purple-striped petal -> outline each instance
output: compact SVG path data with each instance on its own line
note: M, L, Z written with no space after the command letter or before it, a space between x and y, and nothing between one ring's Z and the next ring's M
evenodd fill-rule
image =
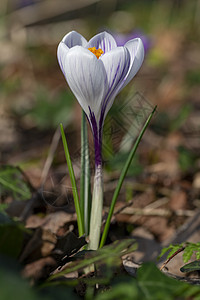
M115 98L122 86L129 70L130 64L130 56L129 52L126 48L122 47L118 47L115 49L105 54L101 59L104 65L105 70L107 75L108 88L106 96L102 104L102 112L104 115L103 119L104 118L111 107Z
M102 49L104 53L108 53L107 52L112 50L117 47L117 45L115 39L110 34L106 32L103 32L96 35L91 39L90 40L86 46L88 48L92 47L96 47L96 49L102 48L100 49Z
M68 51L69 51L69 48L61 41L58 46L57 51L57 56L60 67L64 75L65 75L65 68L64 68L66 56Z
M63 43L69 48L71 48L78 45L83 47L86 46L87 42L87 40L80 34L75 31L72 31L67 34L66 34L62 40Z
M127 42L124 47L129 50L131 60L130 65L130 69L127 77L124 83L123 87L129 83L130 81L136 74L139 70L143 62L144 58L144 47L141 39L140 38L136 38Z
M105 94L107 90L106 73L102 61L96 58L96 56L88 50L80 46L76 46L69 50L64 60L64 64L65 76L68 83L72 91L76 97L86 114L90 116L89 108L93 112L95 116L97 121L100 113L100 108L102 101L105 97Z

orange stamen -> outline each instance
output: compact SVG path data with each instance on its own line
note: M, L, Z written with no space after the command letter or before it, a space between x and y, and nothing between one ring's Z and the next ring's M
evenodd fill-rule
M98 48L100 49L96 49L96 47L91 47L93 48L88 48L88 50L92 52L97 58L98 60L100 56L104 53L102 49Z

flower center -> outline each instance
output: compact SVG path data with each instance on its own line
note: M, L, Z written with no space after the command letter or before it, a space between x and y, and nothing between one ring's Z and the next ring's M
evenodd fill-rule
M98 60L100 56L104 53L102 49L98 48L100 49L96 49L96 47L91 47L93 48L88 48L88 50L92 52L97 58Z

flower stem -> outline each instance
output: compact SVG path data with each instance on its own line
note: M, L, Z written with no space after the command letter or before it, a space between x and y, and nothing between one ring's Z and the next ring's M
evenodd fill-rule
M99 245L101 229L102 218L103 200L103 189L102 168L102 164L100 164L95 166L94 186L93 191L92 203L91 214L90 224L89 243L89 247L87 247L91 250L95 250L98 249Z

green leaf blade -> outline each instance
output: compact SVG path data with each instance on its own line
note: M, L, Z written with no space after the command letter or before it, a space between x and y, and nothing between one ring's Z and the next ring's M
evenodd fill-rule
M6 193L11 194L15 201L16 200L26 200L30 199L31 195L32 194L31 189L28 183L25 179L22 171L17 167L9 165L5 165L0 167L0 190L1 194Z
M130 153L122 171L116 188L112 199L110 208L105 226L100 244L100 248L104 246L108 233L108 232L110 225L111 220L114 210L115 205L124 180L127 173L129 167L131 163L137 149L145 131L149 124L156 110L157 106L155 106L152 112L147 119L135 143Z
M79 234L79 236L82 236L84 233L84 227L81 212L79 201L78 191L77 190L75 177L73 168L70 156L66 138L65 136L64 129L62 124L60 124L60 126L62 138L64 150L67 163L70 177L72 187L72 191L74 199L75 208L77 215L77 219Z
M198 260L194 261L185 265L184 266L180 268L180 271L184 273L189 272L196 271L200 271L200 261L196 261Z
M89 151L88 140L87 123L85 114L83 110L82 109L82 114L81 135L81 170L80 191L80 207L81 211L82 219L84 223L84 229L87 236L89 232L90 220L91 202L92 196L91 198L91 193L90 172L90 166Z

